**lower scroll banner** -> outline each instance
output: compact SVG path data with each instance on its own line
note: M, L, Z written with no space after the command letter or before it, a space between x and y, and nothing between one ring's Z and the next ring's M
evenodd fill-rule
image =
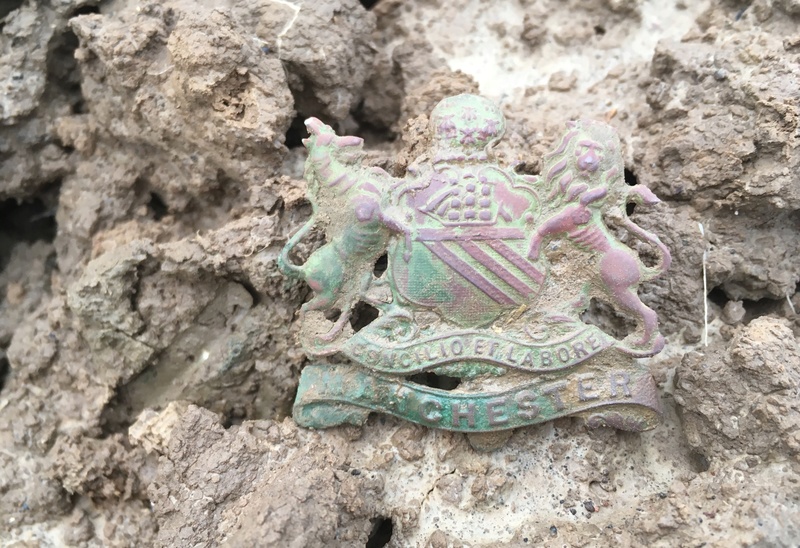
M310 365L303 370L293 413L294 420L303 427L326 428L344 424L362 425L371 411L385 413L426 426L461 432L485 432L510 429L537 424L563 417L582 416L591 427L607 426L630 431L643 431L654 427L660 420L660 405L654 381L647 369L621 367L600 372L577 372L558 378L534 378L511 387L474 393L446 391L421 385L398 378L377 374L359 367L342 365Z

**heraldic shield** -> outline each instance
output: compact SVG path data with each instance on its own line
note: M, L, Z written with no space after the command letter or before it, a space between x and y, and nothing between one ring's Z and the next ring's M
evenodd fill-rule
M658 237L635 224L626 213L629 203L650 206L660 202L647 187L625 185L620 140L612 127L598 121L572 121L554 151L543 158L541 175L522 175L491 160L491 149L504 135L505 119L498 106L479 96L461 95L442 100L430 115L430 150L410 165L404 178L395 178L380 168L363 166L362 139L339 135L314 117L305 122L311 136L303 141L308 150L305 174L313 216L288 242L278 260L286 275L306 282L314 294L301 308L300 342L308 356L326 360L303 369L293 414L299 425L314 428L363 423L370 412L388 413L427 426L470 433L505 431L566 416L582 417L590 427L603 425L631 431L650 429L660 421L660 404L650 371L635 359L658 353L664 345L655 313L637 295L638 285L667 271L671 255ZM636 321L635 330L620 340L581 319L594 297ZM324 231L326 242L301 264L292 250L314 229ZM646 265L635 250L614 236L622 232L648 246L658 258L655 265Z

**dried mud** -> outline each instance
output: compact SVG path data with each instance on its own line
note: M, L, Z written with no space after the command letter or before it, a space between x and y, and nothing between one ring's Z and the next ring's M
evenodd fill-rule
M0 458L0 544L7 546L641 546L796 546L800 533L800 169L800 4L794 0L700 2L627 0L400 1L310 0L133 3L121 0L26 1L0 5ZM649 362L666 408L664 425L641 435L586 428L572 419L515 432L500 451L477 453L462 435L430 430L374 415L363 428L300 430L288 415L305 358L296 345L296 312L309 290L284 279L275 266L280 247L311 213L303 194L303 118L316 115L344 132L366 137L369 161L399 175L426 146L426 115L440 98L461 92L480 92L500 102L508 118L508 134L496 152L501 162L533 174L568 119L602 118L617 126L626 148L626 179L650 186L665 202L652 211L633 211L635 221L661 235L675 256L669 275L643 287L642 298L659 313L668 348ZM624 331L626 321L600 302L589 314L608 329ZM704 265L710 306L707 345L704 330ZM319 235L300 246L301 255L319 243Z

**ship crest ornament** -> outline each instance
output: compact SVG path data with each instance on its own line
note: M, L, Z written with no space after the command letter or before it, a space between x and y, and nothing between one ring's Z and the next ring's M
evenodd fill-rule
M431 150L412 164L404 178L396 178L378 167L363 167L363 140L338 134L314 117L307 120L305 177L314 214L285 245L278 262L285 275L305 281L314 294L301 308L300 341L307 356L320 361L303 369L292 416L299 425L314 428L363 423L370 412L386 413L430 427L472 433L503 431L569 416L582 417L588 424L642 432L660 421L660 405L653 377L636 358L654 355L664 347L655 312L637 296L638 285L667 271L671 255L658 237L635 224L627 215L628 204L647 206L660 201L646 186L625 184L620 141L614 129L600 121L571 121L554 151L544 157L540 176L522 175L491 160L491 149L504 135L505 119L500 109L489 100L473 95L460 95L442 100L430 115ZM634 331L620 340L581 319L594 297L637 322ZM645 264L635 250L619 241L605 221L613 217L617 232L645 243L658 258L653 266ZM324 231L325 243L300 264L291 251L313 230Z

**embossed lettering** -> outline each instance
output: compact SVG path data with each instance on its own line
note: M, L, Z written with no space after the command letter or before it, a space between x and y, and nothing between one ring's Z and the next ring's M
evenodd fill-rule
M594 379L594 374L589 373L589 374L578 375L577 382L577 386L578 396L581 401L587 401L596 399L600 396L596 393L592 393L593 388L592 383Z
M562 390L566 388L566 382L562 382L551 386L543 390L542 393L551 397L555 409L559 411L565 409L565 405L559 393Z
M420 415L424 420L435 423L438 423L442 418L441 410L442 406L440 402L436 400L429 399L421 402L419 406L419 411Z
M537 417L540 410L538 406L533 403L536 399L536 395L531 391L527 390L523 390L514 397L518 407L518 414L522 419L531 420Z
M461 424L461 419L466 418L469 427L475 427L475 403L469 401L466 405L466 410L463 410L463 406L457 402L453 402L451 407L452 417L452 423L453 427L459 427Z
M542 158L538 175L518 175L491 156L488 149L501 139L505 123L501 108L480 97L466 94L444 99L428 116L432 148L417 158L405 176L397 178L380 167L363 165L363 138L340 135L315 117L304 121L310 138L302 140L308 151L304 172L312 216L278 254L277 265L284 274L309 287L314 295L302 306L304 326L299 331L301 345L312 359L323 358L320 364L303 367L294 409L296 424L317 428L365 420L370 411L384 412L434 428L487 433L572 415L584 416L590 428L600 424L633 429L651 428L657 420L658 396L646 366L633 357L652 355L664 345L655 313L638 296L641 283L665 271L670 263L669 251L655 236L626 217L625 233L647 242L654 260L643 261L639 248L626 245L623 236L606 223L609 211L621 211L634 202L644 208L659 200L641 183L628 187L623 180L624 150L610 125L586 120L571 123L556 150ZM626 313L635 324L632 335L619 341L598 328L581 322L581 310L593 298L603 299L611 309ZM428 388L415 381L432 371L466 382L456 393ZM315 229L325 232L326 242L309 254L292 252ZM373 303L379 319L358 331L356 324L362 303ZM580 253L553 253L559 246L579 247ZM608 355L584 362L610 346ZM332 319L324 333L322 317Z
M611 397L618 397L618 388L622 388L622 393L627 397L631 397L631 393L629 387L630 377L627 372L613 372L610 376Z
M521 365L524 366L533 368L534 364L532 354L532 352L528 351L523 358Z
M427 360L432 361L436 360L439 356L435 354L432 357L431 352L431 347L429 346L425 346L424 348L424 352Z
M513 345L510 345L505 360L509 363L513 364L517 364L518 362L517 361L513 359L513 355L515 348Z
M584 348L583 344L579 342L575 342L572 346L575 353L576 358L579 359L582 357L588 356L589 354Z
M409 402L413 398L414 392L405 387L401 385L397 390L394 398L389 401L389 402L398 412L405 413Z
M506 398L504 397L488 401L486 407L488 422L490 426L496 426L504 424L508 422L509 418L505 413Z

